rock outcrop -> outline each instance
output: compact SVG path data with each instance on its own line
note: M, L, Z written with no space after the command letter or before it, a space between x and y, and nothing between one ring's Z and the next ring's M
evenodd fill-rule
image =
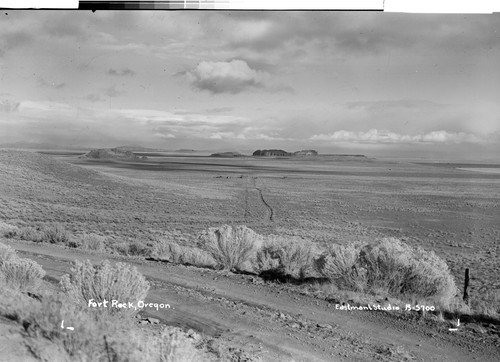
M317 156L318 152L314 150L304 150L298 151L291 153L283 150L277 149L266 149L262 150L256 150L253 154L253 156L275 157L294 156Z
M292 154L283 150L276 149L272 149L266 150L267 149L263 150L256 150L253 154L253 156L259 156L272 157L276 157L291 156Z
M220 153L214 153L209 156L212 157L222 157L227 158L240 157L244 157L244 155L240 153L236 152L222 152Z

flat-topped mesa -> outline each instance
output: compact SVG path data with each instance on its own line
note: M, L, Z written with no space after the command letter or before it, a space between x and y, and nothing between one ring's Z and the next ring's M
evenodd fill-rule
M294 156L317 156L318 152L314 150L304 150L298 151L291 153L283 150L277 149L266 149L262 150L256 150L253 154L253 156L275 157Z
M114 159L137 160L144 160L148 158L144 156L141 157L136 155L131 151L118 148L113 148L107 149L106 147L102 149L94 149L90 151L81 157L96 159Z
M277 156L279 157L288 156L292 156L292 154L283 150L274 149L271 149L267 150L256 150L253 154L253 156L275 157Z

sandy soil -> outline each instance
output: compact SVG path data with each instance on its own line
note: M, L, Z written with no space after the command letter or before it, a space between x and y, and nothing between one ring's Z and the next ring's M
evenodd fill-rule
M376 311L344 311L335 309L335 304L301 293L293 286L265 282L256 277L151 261L137 260L132 262L153 284L147 300L154 303L168 303L172 309L159 310L148 308L140 313L145 316L154 316L164 323L198 331L213 339L213 347L243 357L259 356L265 361L393 361L413 360L428 361L496 361L500 351L499 333L474 333L472 328L463 324L457 332L450 332L445 325L419 318L413 314L400 314ZM88 259L96 263L103 259L102 255L85 251L19 241L7 240L3 242L17 249L21 256L30 258L41 264L48 274L47 280L56 281L69 270L71 260ZM111 260L123 260L109 256Z

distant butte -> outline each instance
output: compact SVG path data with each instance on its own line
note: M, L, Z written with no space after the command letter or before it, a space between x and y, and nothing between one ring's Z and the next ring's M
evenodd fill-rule
M274 157L295 156L317 156L318 152L314 150L305 150L297 151L292 153L279 149L265 149L263 150L256 150L253 154L253 156Z
M108 159L127 160L145 160L148 158L145 156L139 156L135 155L132 151L126 150L122 148L104 148L100 149L94 149L80 157L84 158L95 159L103 159L110 160Z

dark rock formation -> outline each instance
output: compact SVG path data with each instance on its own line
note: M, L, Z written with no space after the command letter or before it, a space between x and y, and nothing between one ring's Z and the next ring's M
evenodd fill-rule
M267 150L256 150L253 154L253 156L259 156L272 157L276 157L291 156L292 154L287 152L283 150L274 149L271 149Z
M244 155L240 153L236 152L222 152L220 153L215 153L210 155L210 157L223 157L227 158L238 157L244 157Z

